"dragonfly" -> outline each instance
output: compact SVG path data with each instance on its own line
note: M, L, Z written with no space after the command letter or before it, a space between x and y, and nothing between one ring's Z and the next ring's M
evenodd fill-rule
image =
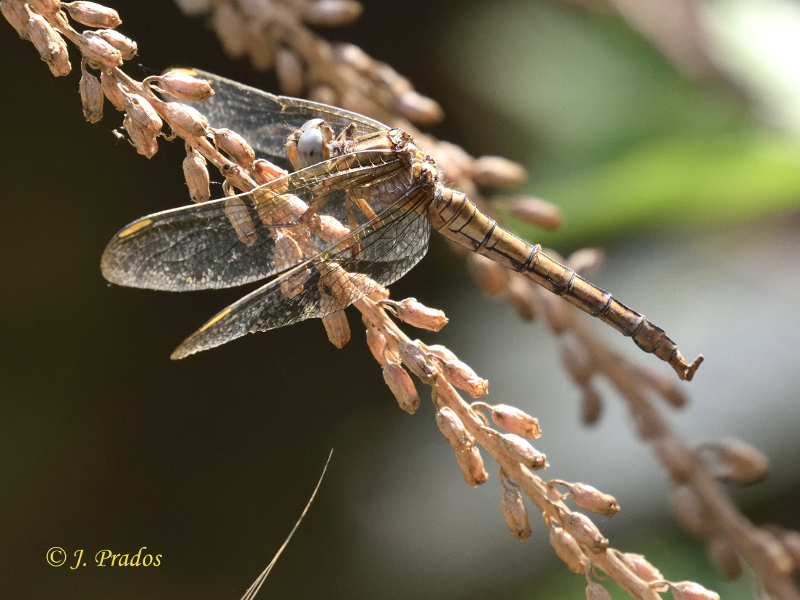
M644 350L671 364L681 379L690 380L703 356L689 365L665 331L543 252L539 246L520 239L477 208L467 195L446 186L443 172L409 134L359 114L308 100L277 96L201 70L190 73L209 81L216 93L206 101L193 103L214 128L227 128L240 134L260 156L291 170L248 192L148 215L122 228L107 245L100 266L107 281L124 286L171 291L221 289L275 277L215 315L176 349L171 358L180 359L251 333L289 325L305 319L325 317L400 279L426 254L431 228L460 245L522 275L622 333Z

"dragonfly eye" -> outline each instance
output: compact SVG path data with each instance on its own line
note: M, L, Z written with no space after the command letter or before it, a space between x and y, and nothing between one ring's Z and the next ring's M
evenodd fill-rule
M321 130L315 127L305 129L312 121L308 121L301 129L302 132L297 142L297 158L301 168L309 167L322 161L323 147L323 136Z

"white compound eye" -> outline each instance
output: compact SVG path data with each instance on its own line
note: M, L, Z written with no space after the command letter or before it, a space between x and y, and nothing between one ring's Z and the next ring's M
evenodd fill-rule
M305 168L318 163L322 161L323 145L323 135L319 128L314 126L324 122L322 119L312 119L304 124L301 128L301 134L297 142L297 159L301 168Z

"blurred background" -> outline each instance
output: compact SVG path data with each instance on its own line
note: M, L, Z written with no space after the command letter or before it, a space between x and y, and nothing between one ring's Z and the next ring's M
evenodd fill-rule
M4 23L0 29L3 213L0 240L0 511L0 573L9 598L239 598L279 547L302 510L333 446L333 461L315 504L261 592L265 598L582 598L585 579L569 572L549 548L545 529L532 513L533 536L522 546L509 535L499 508L497 470L489 462L490 482L476 490L465 485L450 449L435 427L430 402L412 417L399 410L368 350L354 310L350 315L354 338L342 351L330 345L318 320L253 336L176 363L168 359L174 347L209 317L250 289L174 294L110 287L100 275L99 258L114 232L141 215L189 203L180 167L183 145L164 143L150 162L112 134L122 116L109 108L101 125L89 126L81 116L77 74L54 79L31 46ZM771 456L771 478L754 488L733 491L737 503L752 520L800 528L800 350L800 4L789 0L719 0L698 4L702 31L672 2L652 2L652 15L628 2L366 0L362 18L350 27L321 31L329 40L349 41L390 65L443 105L447 118L430 132L475 154L498 154L523 163L531 175L522 190L562 206L566 224L555 234L518 226L519 234L565 253L590 244L605 248L608 260L590 279L666 329L689 359L702 352L707 360L687 389L692 402L681 412L663 407L682 435L692 442L738 436ZM506 304L482 298L463 267L434 236L428 258L392 288L394 298L413 297L447 312L451 323L439 334L420 333L424 342L445 344L491 383L489 402L513 404L540 418L544 434L535 446L549 457L548 477L588 483L616 496L623 510L613 519L595 519L615 548L645 554L670 580L696 580L729 599L756 597L753 577L723 583L700 544L681 532L669 512L667 476L633 432L625 409L609 388L601 421L590 429L579 424L579 393L561 369L558 344L541 324L522 324ZM140 53L126 70L138 80L172 66L197 66L276 93L275 77L255 74L245 62L227 60L202 17L190 18L164 0L115 0L124 33L138 42ZM90 558L101 549L134 554L162 554L159 568L97 568ZM599 322L596 328L612 347L642 364L670 371ZM49 567L44 555L53 546L84 553L84 568Z

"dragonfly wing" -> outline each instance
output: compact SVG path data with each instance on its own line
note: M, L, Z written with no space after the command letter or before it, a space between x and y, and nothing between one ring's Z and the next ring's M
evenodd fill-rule
M379 150L350 154L332 159L285 176L245 194L156 213L135 221L116 234L106 248L101 261L102 273L109 282L124 286L171 291L184 291L233 287L260 280L297 263L285 262L276 270L274 232L277 224L290 224L297 221L304 207L315 201L326 200L317 213L345 222L344 190L379 180L387 181L402 174L402 162L395 151ZM232 225L230 211L233 202L238 202L237 222L245 222L249 233L246 237ZM317 239L313 254L329 244Z
M220 345L249 333L277 328L310 318L319 318L340 310L382 286L391 284L411 269L425 255L431 228L425 214L429 201L428 191L421 186L413 186L397 202L379 214L377 219L360 227L358 240L353 236L346 246L336 245L297 266L220 312L180 345L171 356L175 360Z
M259 155L279 164L286 165L285 142L288 135L312 118L322 118L332 127L335 136L353 122L357 127L357 135L388 130L388 126L359 114L312 101L271 94L201 70L190 70L190 74L209 81L215 93L210 99L200 102L187 102L207 117L213 128L229 128L243 136Z

